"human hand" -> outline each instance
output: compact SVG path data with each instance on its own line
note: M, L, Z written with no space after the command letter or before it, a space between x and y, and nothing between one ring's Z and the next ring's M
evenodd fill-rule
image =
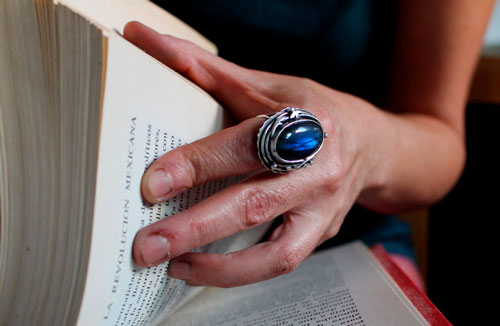
M186 190L211 180L260 171L251 177L216 194L187 210L148 226L138 232L134 241L133 254L135 262L142 266L153 266L170 259L169 274L173 277L182 279L193 285L236 286L260 281L293 271L320 243L336 235L348 211L362 190L373 184L374 152L371 145L373 138L365 122L375 123L373 109L357 98L331 89L306 79L246 69L211 54L188 42L169 36L161 35L138 23L128 23L123 34L130 41L209 92L241 123L205 138L171 151L154 162L145 173L141 187L144 199L151 203L163 202ZM328 137L312 166L285 174L276 174L264 170L256 151L257 132L264 120L256 115L278 111L287 106L306 108L319 118ZM246 249L226 255L188 252L201 246L269 221L283 213L284 223L275 230L267 241Z

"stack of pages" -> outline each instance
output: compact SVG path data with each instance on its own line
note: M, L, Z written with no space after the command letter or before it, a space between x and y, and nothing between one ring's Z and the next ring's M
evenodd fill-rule
M145 206L140 195L140 180L147 166L165 152L223 129L228 119L219 104L202 90L126 41L120 34L127 21L138 20L161 32L187 39L215 53L215 46L182 22L146 0L1 0L0 5L0 183L1 207L0 270L0 325L244 325L428 325L429 316L445 325L446 321L428 301L422 299L418 305L398 280L378 258L359 242L315 255L308 260L294 273L258 284L232 289L222 289L189 287L182 281L169 278L166 273L167 263L144 270L133 263L131 249L135 233L142 227L182 210L238 180L219 180L186 192L160 205ZM228 252L244 248L258 241L266 230L264 226L223 240L198 249L207 252Z

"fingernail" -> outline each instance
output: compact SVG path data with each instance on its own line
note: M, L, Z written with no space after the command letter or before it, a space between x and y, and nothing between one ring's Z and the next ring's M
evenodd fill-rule
M147 237L144 241L142 248L142 256L143 260L146 265L154 265L168 258L169 254L170 246L168 240L164 237L160 235L152 235Z
M171 261L168 269L168 273L171 277L183 280L187 280L190 278L191 274L190 269L190 265L188 262L182 261Z
M153 171L149 174L148 178L148 182L147 182L149 190L152 196L156 198L162 197L168 194L172 190L173 184L172 176L163 169L160 169Z

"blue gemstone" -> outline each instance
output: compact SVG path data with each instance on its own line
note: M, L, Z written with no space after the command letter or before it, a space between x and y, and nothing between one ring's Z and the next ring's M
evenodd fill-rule
M299 123L293 124L285 128L280 134L277 141L277 152L280 157L286 160L290 160L290 161L303 159L315 152L320 146L323 140L323 132L320 126L314 122L306 121Z

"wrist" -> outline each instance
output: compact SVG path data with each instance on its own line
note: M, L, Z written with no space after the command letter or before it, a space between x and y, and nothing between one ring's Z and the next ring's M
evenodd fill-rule
M378 110L378 118L375 128L369 128L377 134L372 136L375 142L370 148L371 157L374 168L373 173L358 197L357 203L367 208L383 213L395 213L406 210L429 205L439 200L450 191L460 177L465 161L465 148L463 139L459 133L449 125L436 117L420 114L396 114Z
M337 146L333 150L332 156L341 158L340 164L333 167L342 170L344 182L348 184L352 196L355 200L371 189L382 187L387 179L387 145L383 139L383 134L387 124L386 119L386 113L360 98L344 93L338 93L329 118L331 122L331 137L336 139Z
M349 129L353 133L349 140L358 146L354 152L357 163L358 169L356 178L359 183L359 196L372 189L379 189L385 185L390 168L388 164L388 157L390 157L390 145L387 141L387 134L390 129L387 113L368 102L356 97L349 96L347 108L350 116L348 120L350 121Z

